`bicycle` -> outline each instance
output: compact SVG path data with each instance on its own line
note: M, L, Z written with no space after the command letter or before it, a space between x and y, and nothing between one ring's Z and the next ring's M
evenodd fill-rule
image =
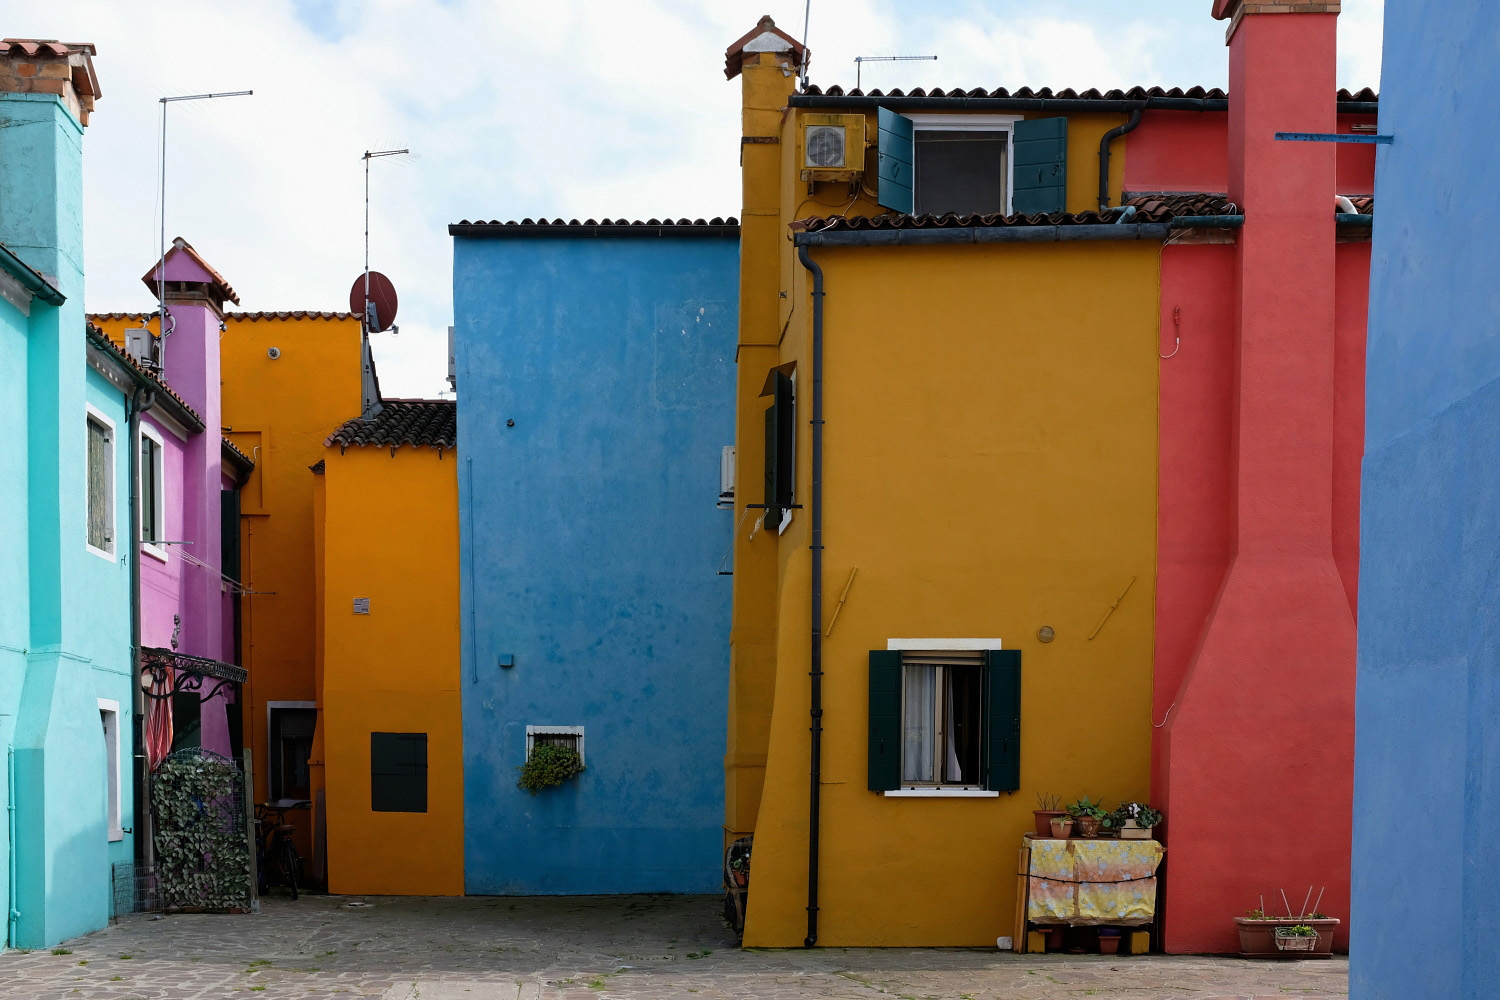
M292 900L297 900L299 893L298 885L301 875L303 860L298 853L292 838L293 826L286 821L286 812L291 809L307 809L310 805L309 801L282 801L278 803L263 803L256 806L257 848L257 890L259 895L266 895L270 887L270 867L274 863L279 870L282 881L290 890Z

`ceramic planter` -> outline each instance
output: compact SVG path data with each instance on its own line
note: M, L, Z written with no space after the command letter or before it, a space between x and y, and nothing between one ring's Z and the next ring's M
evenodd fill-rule
M1081 815L1075 818L1075 826L1082 838L1094 838L1098 836L1101 822L1101 817Z
M1286 918L1259 920L1235 917L1240 940L1240 956L1248 958L1331 958L1334 931L1341 924L1338 918L1309 919ZM1311 951L1288 952L1278 948L1274 936L1276 927L1291 927L1299 924L1309 926L1318 931L1316 947Z
M1033 810L1035 821L1035 831L1037 836L1045 838L1052 836L1051 823L1055 818L1067 815L1063 810L1039 810Z

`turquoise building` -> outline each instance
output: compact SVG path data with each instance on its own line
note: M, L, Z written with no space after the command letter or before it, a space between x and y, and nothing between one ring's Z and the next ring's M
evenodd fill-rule
M110 917L113 863L133 862L132 705L128 427L126 396L104 359L89 357L83 301L82 146L85 125L99 91L88 45L8 39L0 43L0 376L0 423L8 432L0 454L0 742L7 758L0 788L0 896L6 901L5 946L38 948L103 927Z

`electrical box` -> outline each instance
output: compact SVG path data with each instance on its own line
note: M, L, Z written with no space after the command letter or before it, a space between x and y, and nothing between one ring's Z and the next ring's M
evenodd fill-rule
M854 181L863 174L865 166L865 116L858 114L840 114L806 113L799 118L801 169L801 178L805 181Z
M149 328L132 328L124 331L126 353L139 364L148 369L154 366L154 336Z

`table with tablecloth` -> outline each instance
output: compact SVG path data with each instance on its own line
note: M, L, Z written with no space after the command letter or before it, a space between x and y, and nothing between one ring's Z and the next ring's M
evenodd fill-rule
M1027 834L1021 852L1018 885L1017 949L1024 947L1020 940L1027 926L1095 926L1142 927L1155 924L1158 870L1165 849L1155 840L1035 838Z

